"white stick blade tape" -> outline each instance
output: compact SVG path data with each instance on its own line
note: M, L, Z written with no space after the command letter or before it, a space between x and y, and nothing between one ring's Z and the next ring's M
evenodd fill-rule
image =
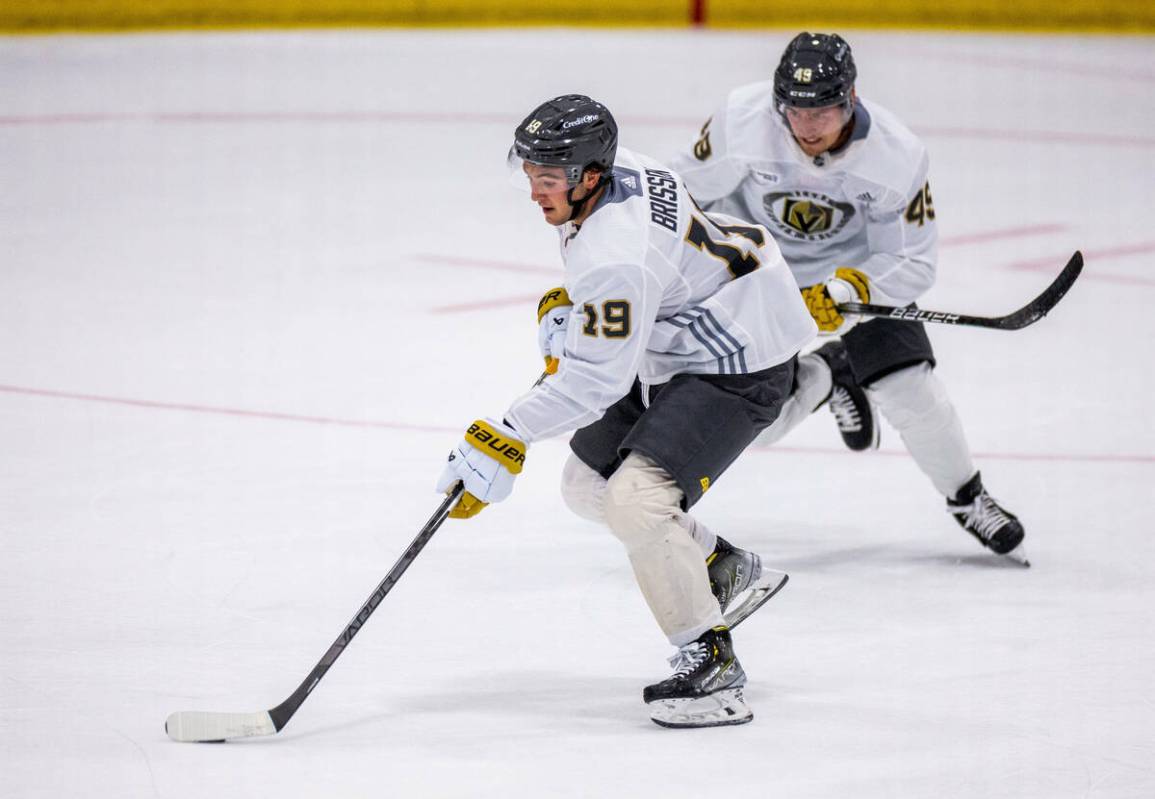
M264 711L253 713L223 713L189 711L172 713L165 723L166 732L173 740L181 742L210 742L236 738L272 735L277 731L268 712Z

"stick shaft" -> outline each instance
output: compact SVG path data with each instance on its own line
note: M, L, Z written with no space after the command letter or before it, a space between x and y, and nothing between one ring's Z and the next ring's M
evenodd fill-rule
M1063 297L1081 272L1083 265L1082 253L1076 251L1062 271L1042 293L1025 306L1005 316L995 317L976 316L908 307L901 307L862 303L846 303L838 305L839 313L879 317L909 322L926 322L1007 330L1017 330L1034 323L1047 314Z
M364 625L372 614L446 519L450 510L464 491L463 485L459 483L448 495L391 569L305 679L286 700L268 712L277 731L282 729Z

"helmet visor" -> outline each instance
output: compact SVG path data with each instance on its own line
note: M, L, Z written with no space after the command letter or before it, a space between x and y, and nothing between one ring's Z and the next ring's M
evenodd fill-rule
M577 169L569 166L542 164L527 160L518 155L515 148L511 147L507 157L507 165L510 183L520 190L531 194L540 193L551 194L568 190L578 183L580 176Z
M777 104L778 111L793 125L799 124L814 125L832 124L836 122L841 126L848 123L853 113L853 102L846 100L834 104L816 107L800 106L791 105L783 102Z

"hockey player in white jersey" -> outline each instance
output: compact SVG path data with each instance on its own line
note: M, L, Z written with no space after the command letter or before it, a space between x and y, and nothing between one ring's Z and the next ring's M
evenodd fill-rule
M665 726L717 726L747 722L753 717L741 694L746 677L734 653L725 612L735 592L761 590L762 601L786 580L784 575L762 568L758 556L727 544L687 512L761 430L773 422L791 390L797 354L818 332L775 245L764 229L702 212L688 196L680 178L660 163L617 146L617 126L607 108L583 95L566 95L541 104L518 126L510 156L511 168L549 224L558 227L566 284L545 294L539 307L540 340L550 373L498 417L475 421L451 456L437 488L446 492L461 480L466 492L450 515L465 518L507 497L534 441L575 431L562 479L563 500L579 515L605 524L624 544L640 589L663 632L677 649L672 677L646 688L643 695L654 721Z
M801 33L788 44L772 80L736 88L703 128L690 149L671 160L693 196L709 210L724 211L767 227L776 240L822 333L841 337L799 360L797 391L763 441L774 441L827 400L847 446L858 451L878 446L876 405L899 434L917 464L946 499L946 507L962 527L993 552L1022 560L1023 527L1017 518L998 504L984 488L956 411L934 370L935 356L922 324L880 318L867 321L839 314L837 304L853 301L898 305L912 304L935 283L937 229L929 184L927 151L919 139L885 108L856 96L856 69L849 45L839 35Z

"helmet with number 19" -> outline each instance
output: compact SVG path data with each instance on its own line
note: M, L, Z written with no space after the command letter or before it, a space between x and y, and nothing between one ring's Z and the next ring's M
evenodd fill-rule
M608 182L617 151L618 127L609 110L602 104L584 95L572 94L560 96L539 105L516 128L508 162L516 184L529 187L536 196L555 195L564 190L564 198L557 198L547 210L547 219L555 225L581 216L586 201ZM557 208L553 218L549 212L564 203L568 208ZM588 176L596 173L596 179Z
M575 94L560 96L541 104L520 123L516 130L511 154L524 161L539 165L564 167L569 185L576 185L585 169L593 167L607 174L613 165L617 147L618 127L607 107L585 95Z

